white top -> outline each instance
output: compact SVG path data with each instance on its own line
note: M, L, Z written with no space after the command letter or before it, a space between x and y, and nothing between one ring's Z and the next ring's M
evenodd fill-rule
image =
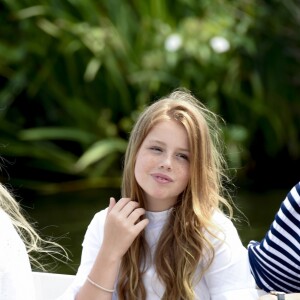
M0 300L35 300L33 281L29 259L23 242L14 227L9 216L0 208Z
M253 277L251 276L246 249L242 244L235 228L232 223L227 217L220 213L215 213L214 220L223 230L225 235L225 243L208 235L209 240L215 246L215 256L213 262L200 281L195 286L196 299L207 300L257 300L258 296ZM84 240L81 261L77 274L73 283L64 295L59 299L64 300L74 300L76 294L85 281L93 265L101 245L103 238L103 231L107 210L103 210L96 214L88 227ZM170 210L161 212L147 212L147 217L150 221L145 230L146 238L153 255L162 229L168 217ZM164 287L157 277L153 266L150 266L146 272L143 279L145 287L147 291L147 300L157 300L161 299L164 292ZM117 300L116 291L113 295L113 300ZM201 270L201 261L197 269ZM219 234L220 237L224 239L224 235Z

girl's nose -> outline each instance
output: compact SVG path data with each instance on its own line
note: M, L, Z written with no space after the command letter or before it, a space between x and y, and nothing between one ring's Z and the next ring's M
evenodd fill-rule
M168 155L166 155L162 160L160 164L160 168L163 169L167 170L171 170L172 166L172 157Z

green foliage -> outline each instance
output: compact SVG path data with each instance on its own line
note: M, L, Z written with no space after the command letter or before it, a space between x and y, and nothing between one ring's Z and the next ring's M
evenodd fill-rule
M1 36L0 45L0 119L1 155L9 160L17 157L17 166L24 171L12 174L14 182L21 182L26 187L52 192L61 189L76 189L93 186L117 186L120 181L122 155L126 147L128 133L137 114L144 105L178 87L187 87L208 106L223 117L228 125L224 130L231 166L239 167L246 161L255 160L251 152L244 149L259 148L268 155L275 157L284 149L294 159L300 159L299 131L300 127L298 91L299 87L299 6L297 0L276 1L202 1L190 0L166 1L154 0L150 1L124 0L103 1L89 0L82 1L34 0L2 1L0 13ZM257 133L263 137L263 144L256 145ZM41 180L41 171L46 175Z

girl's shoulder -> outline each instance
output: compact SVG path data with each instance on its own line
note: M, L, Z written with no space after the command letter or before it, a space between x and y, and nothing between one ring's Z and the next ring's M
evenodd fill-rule
M10 217L1 207L0 209L0 232L3 231L7 233L9 229L10 230L14 230L14 227Z
M103 233L105 221L107 213L107 208L105 209L100 211L95 214L87 228L84 239L83 244L83 246L89 246L99 247L102 241L103 237Z
M234 227L233 223L229 216L228 216L220 210L217 210L213 212L212 217L212 222L218 227Z
M89 225L89 227L94 226L99 227L99 225L103 224L103 226L106 218L108 208L105 209L101 210L94 215Z
M7 213L0 207L0 222L6 222L10 219Z
M209 236L216 238L222 240L226 239L230 236L235 235L237 235L237 230L235 226L229 216L228 216L220 210L217 210L213 213L211 223L213 225L206 230L210 233Z
M9 215L2 209L0 209L0 250L1 254L0 259L0 271L6 271L11 272L10 268L16 271L18 267L22 269L24 262L25 264L25 268L29 269L29 262L27 254L25 245L14 226L12 221Z

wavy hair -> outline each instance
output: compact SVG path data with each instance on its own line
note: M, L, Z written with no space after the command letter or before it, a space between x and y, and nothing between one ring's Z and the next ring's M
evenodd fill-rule
M143 141L151 129L159 122L163 120L174 120L183 125L187 133L190 150L190 179L186 188L179 197L161 234L157 247L154 259L155 268L159 278L165 286L163 300L171 300L178 299L191 300L195 298L193 287L195 280L199 280L211 263L214 257L214 248L207 237L207 233L217 238L216 232L222 230L216 226L212 219L212 214L223 207L227 207L230 215L232 214L232 209L229 203L223 196L223 179L228 179L224 172L226 164L221 151L223 148L219 138L220 132L219 117L210 111L189 92L184 90L178 90L155 102L144 110L133 127L125 156L122 187L122 197L128 197L139 202L140 206L147 209L143 192L136 180L134 174L135 161L139 149ZM118 296L120 300L134 300L146 298L146 291L142 281L142 277L147 267L147 256L149 252L142 232L136 239L122 259L118 283ZM196 274L196 270L199 263L204 266L202 274Z
M0 208L9 216L14 227L25 245L27 253L29 257L32 266L38 269L45 270L45 268L41 261L41 260L44 255L48 255L56 261L60 261L65 263L69 258L67 251L60 245L52 240L48 240L44 239L40 236L36 230L25 217L25 213L18 202L14 199L12 192L7 189L4 185L0 183Z

